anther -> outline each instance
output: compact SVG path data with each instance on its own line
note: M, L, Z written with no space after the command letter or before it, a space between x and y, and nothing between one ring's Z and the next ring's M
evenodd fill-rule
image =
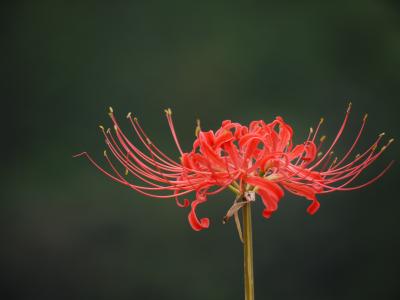
M169 108L165 109L164 112L168 115L172 115L172 110Z
M324 142L325 138L326 140L326 135L322 135L324 136L321 136L320 141L321 143Z
M314 131L312 127L310 127L310 133L312 134Z
M110 105L109 110L109 112L112 113L114 112L112 107Z
M347 113L349 113L351 109L352 105L352 102L349 102L347 110Z
M197 119L196 122L197 126L196 124L195 133L195 135L197 138L201 130L200 119Z
M379 137L381 137L385 135L385 132L383 132L379 134Z
M382 147L381 150L382 151L384 151L394 140L394 138L391 138L387 143L387 144Z
M323 153L322 152L318 152L317 157L321 157Z
M129 119L130 117L131 119L131 112L129 112L126 117Z
M99 125L99 127L103 132L104 128L102 125Z
M363 118L363 122L365 122L368 117L368 113L365 113L364 117Z
M107 153L105 149L104 151L103 154L106 158L107 157Z
M322 116L320 119L320 123L319 121L320 125L324 122L324 118Z

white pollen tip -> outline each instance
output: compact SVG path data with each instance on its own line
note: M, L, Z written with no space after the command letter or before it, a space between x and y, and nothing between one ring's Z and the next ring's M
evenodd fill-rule
M109 112L112 113L114 112L112 107L110 105L109 110Z
M385 132L383 132L379 134L379 137L381 137L385 135Z
M101 125L99 125L99 128L102 130L104 130L104 127Z
M106 156L107 156L107 154L106 150L104 150L103 155Z
M352 105L352 102L349 102L347 110L347 113L349 113L351 109Z
M321 125L324 121L324 117L321 117L320 119L320 123Z
M165 109L164 111L166 114L171 116L172 114L172 110L169 108Z
M130 117L131 119L131 112L129 112L126 117L129 119Z
M312 132L314 131L312 127L310 127L310 133L314 133Z

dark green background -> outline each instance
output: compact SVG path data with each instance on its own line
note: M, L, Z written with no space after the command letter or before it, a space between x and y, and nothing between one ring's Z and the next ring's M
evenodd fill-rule
M199 210L199 215L211 217L211 228L200 233L192 231L187 222L187 210L178 208L173 201L146 198L105 178L83 159L71 159L72 154L87 150L101 161L104 145L97 124L109 125L106 108L111 104L123 123L126 112L133 111L157 144L173 157L178 157L164 118L163 108L173 108L177 131L185 149L190 150L196 117L201 117L204 130L217 128L222 120L230 119L245 123L258 119L270 120L280 114L295 128L295 141L300 143L310 127L323 115L326 119L323 130L331 139L339 127L349 99L354 103L350 124L338 149L339 154L349 147L365 111L371 113L359 151L383 131L394 137L399 137L400 30L400 7L397 1L357 1L285 2L247 1L239 4L231 1L139 1L48 1L15 1L1 7L2 44L0 51L2 114L2 179L0 217L1 226L0 265L2 299L243 299L242 280L242 251L233 222L223 226L220 220L232 203L233 196L227 192L211 198ZM307 200L286 194L272 220L261 218L261 204L257 203L254 214L255 279L257 299L393 299L400 296L400 252L398 179L400 170L396 164L384 178L370 187L355 192L320 195L321 209L314 217L306 214ZM363 180L373 177L392 159L398 159L397 143L364 175Z

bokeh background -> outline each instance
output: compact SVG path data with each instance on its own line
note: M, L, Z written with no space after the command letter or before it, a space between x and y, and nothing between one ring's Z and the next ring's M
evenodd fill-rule
M196 117L201 118L204 130L217 128L222 120L230 119L245 123L258 119L271 120L279 114L295 128L295 141L299 143L323 115L326 120L322 131L331 139L338 129L350 99L353 103L350 125L337 149L338 155L351 144L366 111L370 116L359 150L364 149L382 130L395 137L399 137L400 7L398 1L278 2L260 1L59 1L13 1L1 6L2 45L0 49L2 116L2 179L0 215L1 228L0 267L1 299L242 299L242 250L233 222L223 225L220 220L232 203L233 196L227 192L213 197L199 208L199 215L211 217L211 228L202 232L193 232L187 222L187 210L178 208L173 201L148 199L105 178L84 159L72 159L72 154L86 150L101 161L104 144L97 125L110 126L106 110L111 104L122 121L129 110L138 116L154 141L174 157L178 157L163 114L165 107L173 108L177 131L185 150L191 147ZM257 203L254 213L255 278L257 299L395 299L400 296L400 252L398 179L400 170L396 164L382 180L363 190L320 196L321 210L313 217L306 214L307 200L288 195L281 201L279 211L268 221L261 217L262 205ZM373 177L392 159L398 159L399 146L395 143L365 175L364 180Z

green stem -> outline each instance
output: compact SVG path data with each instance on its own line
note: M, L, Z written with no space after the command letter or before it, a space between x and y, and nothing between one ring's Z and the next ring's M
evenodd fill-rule
M252 231L251 208L251 203L249 202L244 205L243 210L243 230L244 252L244 280L245 296L245 300L254 300L254 284L253 261L253 254Z

